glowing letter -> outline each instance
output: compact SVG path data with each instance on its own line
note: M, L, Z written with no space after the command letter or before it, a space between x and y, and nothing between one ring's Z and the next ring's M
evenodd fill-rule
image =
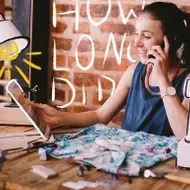
M101 101L102 99L102 95L103 97L102 92L102 86L99 78L98 80L98 101Z
M135 14L133 9L130 10L126 18L125 17L122 7L121 2L120 4L120 0L118 0L118 4L120 11L120 15L122 19L122 23L125 24L127 24L128 21L131 15L132 15L136 18L137 18L136 14Z
M85 105L87 101L86 96L85 88L84 83L82 87L83 100L82 101L83 105Z
M105 61L108 55L109 49L111 43L112 41L114 53L116 57L117 62L120 66L121 63L121 60L122 56L124 43L126 35L126 34L125 32L122 38L122 41L120 47L120 52L118 53L115 40L113 33L110 33L107 46L104 59L103 64L104 67Z
M56 71L66 71L71 70L69 68L65 68L63 67L57 68L56 65L57 60L56 59L56 42L54 38L53 40L53 70Z
M110 81L111 81L112 85L112 91L110 95L113 95L114 91L115 91L116 85L115 81L109 77L104 75L101 75L101 77L102 77ZM98 79L98 100L101 101L102 99L102 87L100 81L100 79Z
M131 46L131 42L130 42L127 49L127 57L129 61L133 63L137 61L136 60L132 58L130 54Z
M70 81L66 79L57 77L55 77L53 78L52 89L52 102L55 101L55 79L57 79L65 82L71 87L72 93L72 97L70 102L66 104L61 106L56 106L59 108L65 108L71 105L73 102L76 96L76 91L74 87Z
M63 15L74 14L75 12L75 30L77 31L79 28L79 7L78 0L76 0L75 9L75 11L69 11L61 13L58 13L58 15Z
M53 25L56 29L56 23L57 25L56 20L57 20L56 15L56 0L54 0L53 3L53 18L52 19Z
M75 51L75 57L77 66L82 70L85 70L83 71L90 69L90 66L91 68L94 62L95 56L95 49L94 44L90 36L85 34L86 35L82 35L79 40ZM78 52L78 47L81 41L84 37L88 38L90 40L92 47L92 55L91 60L88 66L84 67L79 63Z
M95 26L99 26L100 25L106 21L110 13L111 9L111 0L108 0L108 9L106 15L102 20L98 22L94 22L92 19L91 15L90 14L90 0L88 0L87 3L87 15L90 22L92 24Z

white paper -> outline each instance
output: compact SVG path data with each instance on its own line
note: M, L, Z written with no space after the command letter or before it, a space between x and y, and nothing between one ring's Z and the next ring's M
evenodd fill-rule
M76 190L79 190L84 188L87 187L91 188L95 188L100 185L98 182L92 182L81 180L77 182L74 182L70 181L62 183L62 187L63 186Z

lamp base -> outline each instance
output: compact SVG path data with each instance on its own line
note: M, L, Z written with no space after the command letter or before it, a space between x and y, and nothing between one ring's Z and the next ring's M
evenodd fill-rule
M190 142L186 140L186 137L185 137L179 141L177 151L177 166L183 167L186 168L190 168L190 158L189 154L190 150Z
M20 109L19 107L11 106L8 105L12 103L0 103L0 124L11 125L32 125L31 123Z

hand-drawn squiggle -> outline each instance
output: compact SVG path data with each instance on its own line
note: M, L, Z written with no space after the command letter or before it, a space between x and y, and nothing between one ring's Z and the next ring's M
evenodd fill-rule
M13 60L17 58L19 54L19 49L17 43L14 41L10 41L12 42L7 42L6 44L0 45L0 57L4 60L9 60L9 61Z

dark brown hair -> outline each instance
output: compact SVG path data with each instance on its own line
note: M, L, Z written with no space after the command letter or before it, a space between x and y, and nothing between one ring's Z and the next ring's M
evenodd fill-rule
M190 63L190 14L186 13L179 9L176 5L172 3L162 2L155 2L146 6L145 6L144 10L142 10L140 14L145 13L149 14L152 18L153 19L161 21L163 29L163 30L169 41L170 45L170 55L177 56L175 57L179 58L186 68Z

